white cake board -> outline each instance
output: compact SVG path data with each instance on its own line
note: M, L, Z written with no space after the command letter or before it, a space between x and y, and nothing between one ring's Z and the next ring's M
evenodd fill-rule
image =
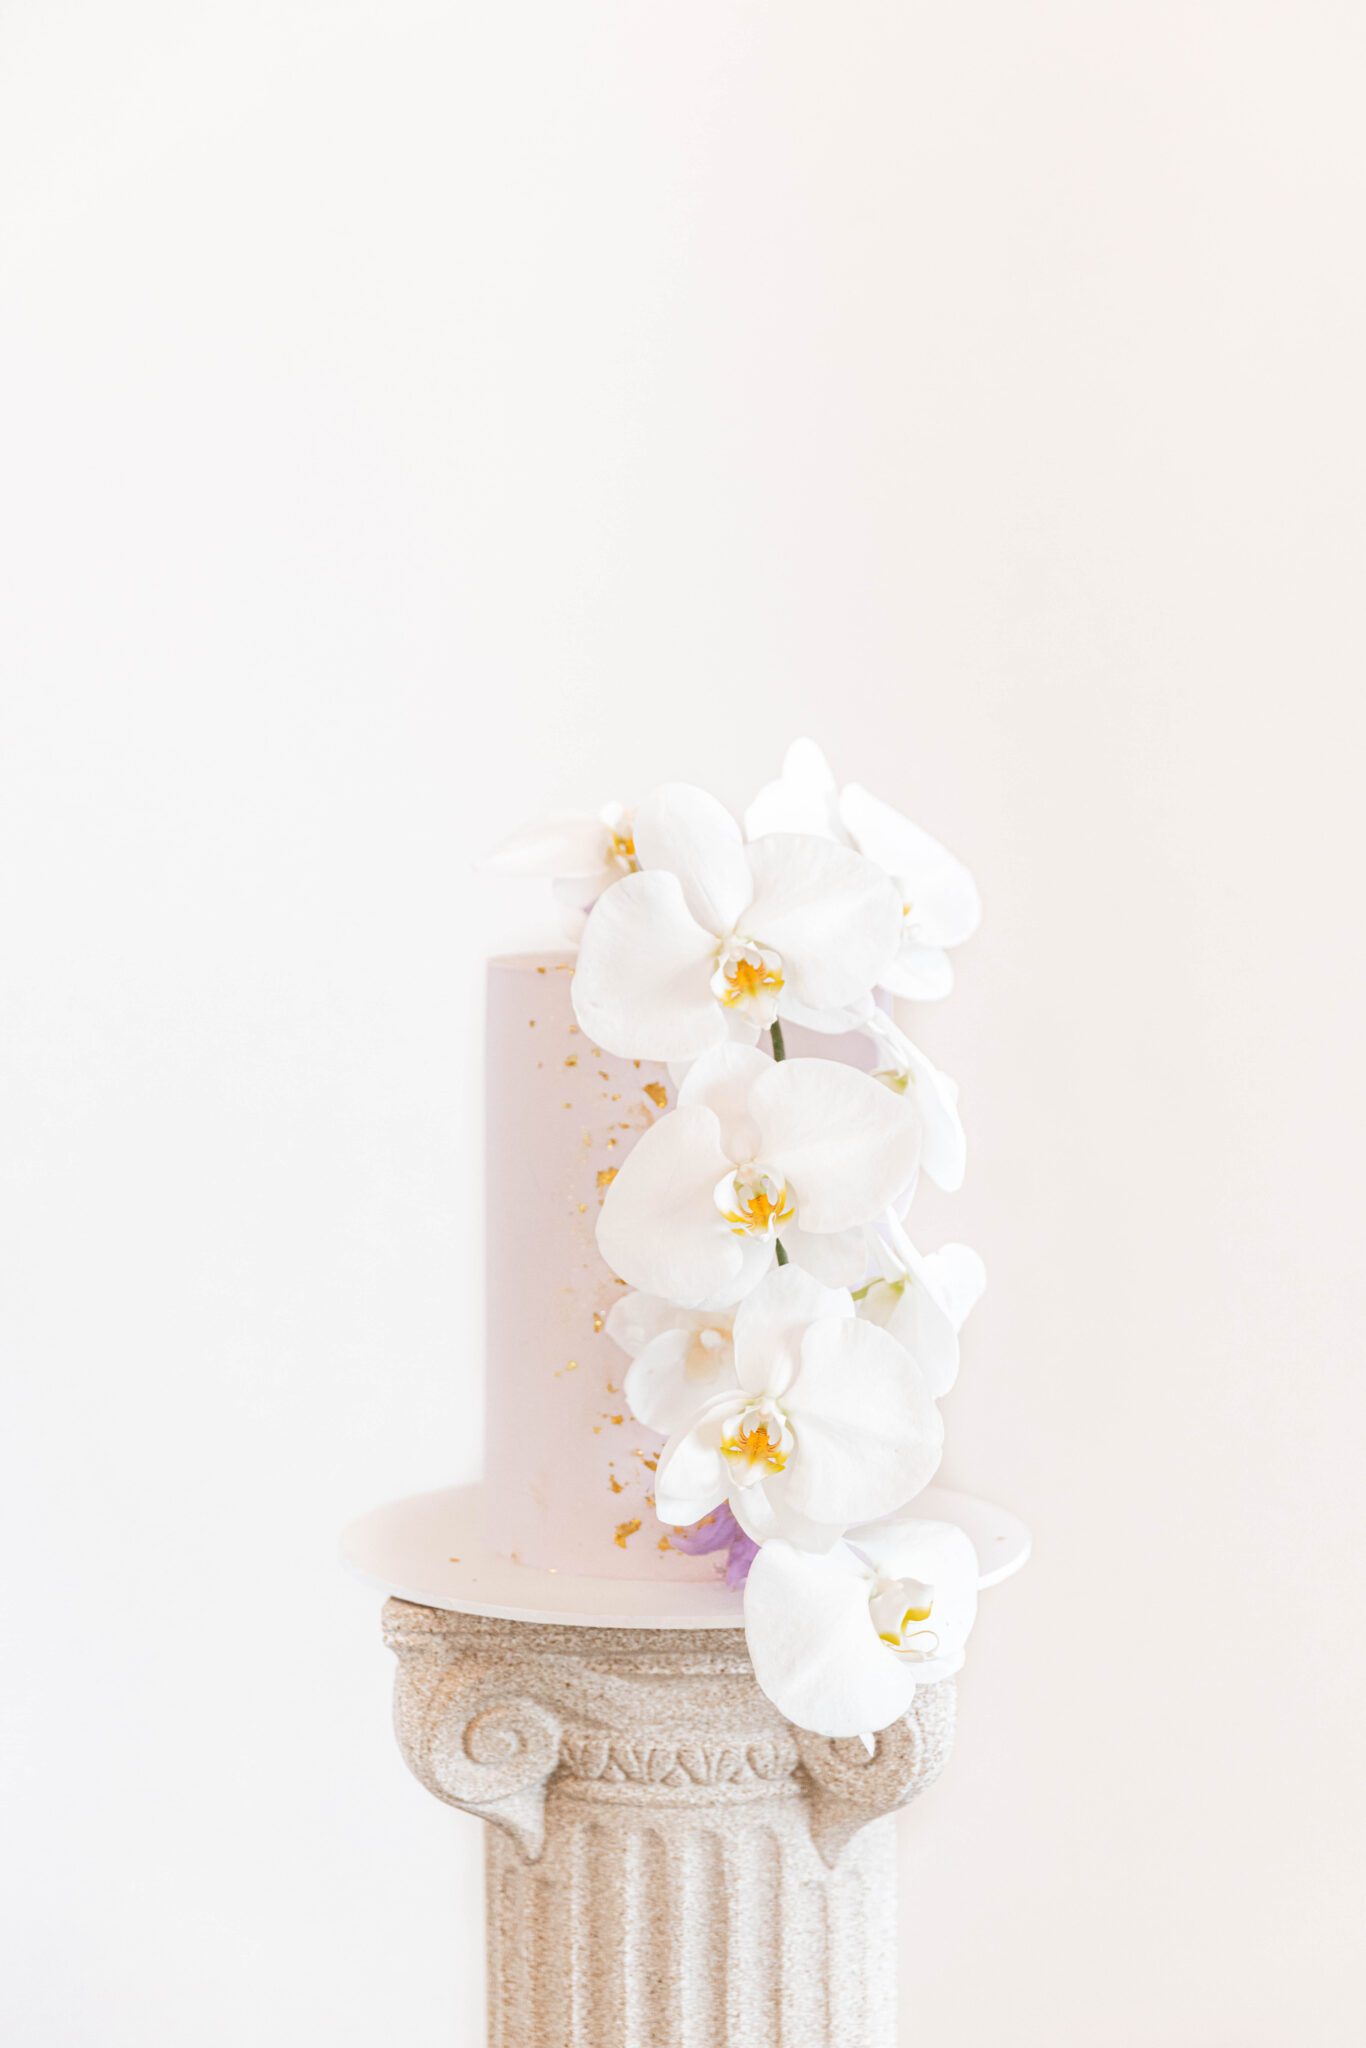
M493 1553L484 1542L480 1486L466 1486L421 1494L381 1506L348 1526L340 1542L341 1561L360 1578L384 1592L416 1604L456 1612L537 1623L627 1628L738 1628L743 1624L742 1596L719 1581L664 1584L656 1580L609 1579L531 1568ZM1028 1559L1031 1539L1025 1526L1011 1513L959 1492L933 1486L917 1496L913 1509L918 1518L951 1522L965 1531L978 1553L981 1588L994 1586L1018 1571Z

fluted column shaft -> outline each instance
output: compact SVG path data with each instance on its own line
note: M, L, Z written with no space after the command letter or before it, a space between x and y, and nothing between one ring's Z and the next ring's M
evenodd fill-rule
M881 1736L871 1759L862 1744L813 1738L788 1726L756 1688L741 1632L582 1629L460 1616L390 1600L385 1630L400 1659L395 1721L406 1761L435 1795L491 1821L486 1848L490 2048L893 2048L896 2033L894 1844L889 1815L939 1774L952 1741L953 1681L920 1690L911 1713Z

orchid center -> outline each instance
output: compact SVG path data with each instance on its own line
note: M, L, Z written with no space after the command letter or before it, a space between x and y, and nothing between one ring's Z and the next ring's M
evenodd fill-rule
M719 1184L715 1198L725 1220L735 1235L774 1238L780 1227L794 1217L795 1205L785 1180L757 1163L736 1169Z
M725 1428L720 1447L733 1483L746 1486L783 1471L793 1447L792 1433L782 1412L772 1401L766 1399L754 1403L736 1416Z
M629 825L623 825L610 832L607 851L609 864L624 874L638 871L639 865L634 839Z
M723 1007L752 1018L762 1028L770 1027L777 1013L777 996L784 986L781 957L778 953L733 935L718 948L716 969L711 982L712 993Z
M933 1612L935 1588L909 1577L892 1581L880 1581L870 1596L869 1605L873 1624L881 1640L908 1661L926 1661L939 1654L940 1636L930 1624Z

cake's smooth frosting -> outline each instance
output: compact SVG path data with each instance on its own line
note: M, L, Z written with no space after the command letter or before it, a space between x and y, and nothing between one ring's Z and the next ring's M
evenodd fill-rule
M599 1577L711 1580L724 1570L724 1556L690 1556L673 1548L652 1509L653 1471L662 1440L632 1420L621 1388L629 1362L602 1325L624 1290L597 1252L595 1227L604 1191L638 1136L673 1103L666 1069L603 1054L578 1028L570 1002L572 955L538 954L493 959L488 965L486 1055L487 1209L487 1308L486 1508L489 1541L500 1553L531 1566Z

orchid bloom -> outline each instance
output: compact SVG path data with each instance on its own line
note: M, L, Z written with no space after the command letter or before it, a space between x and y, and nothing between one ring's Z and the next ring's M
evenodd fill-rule
M820 1028L845 1029L851 1007L860 1014L900 943L901 901L889 877L855 851L811 835L776 833L748 847L734 818L714 797L689 785L667 785L635 812L633 842L638 867L599 896L584 931L572 990L578 1022L594 1042L617 1056L670 1062L691 1060L731 1040L751 1043L777 1019L790 1017Z
M682 1525L696 1523L726 1501L741 1528L757 1543L779 1535L805 1548L827 1548L853 1520L894 1510L926 1485L940 1461L943 1431L939 1413L916 1365L884 1330L857 1318L851 1298L790 1265L771 1273L737 1310L733 1332L735 1385L698 1400L681 1363L630 1388L632 1411L645 1426L670 1431L656 1471L655 1504L662 1521Z
M788 750L780 778L762 790L746 812L746 834L759 845L769 833L814 833L852 847L880 866L895 882L902 911L900 942L894 960L879 975L879 985L893 994L922 999L945 996L952 987L953 969L945 950L969 939L980 921L980 898L970 873L939 842L856 783L839 788L820 749L809 739L798 739Z
M935 1066L881 1010L873 1010L861 1027L877 1047L882 1064L873 1077L903 1098L915 1115L922 1137L920 1164L929 1179L947 1193L961 1188L966 1166L966 1139L957 1105L958 1086ZM908 1187L898 1205L903 1211L915 1188Z
M830 1738L870 1735L899 1719L910 1707L916 1688L950 1676L961 1667L976 1611L979 1565L969 1538L952 1524L896 1518L850 1530L843 1542L818 1555L780 1539L763 1544L748 1573L744 1607L747 1641L757 1681L769 1700L794 1724Z
M647 1409L658 1418L651 1426L666 1435L695 1410L699 1402L720 1390L737 1386L732 1338L733 1312L723 1309L705 1311L680 1308L656 1296L631 1291L615 1303L606 1320L605 1331L633 1361L625 1377L624 1392L633 1411L639 1415Z
M614 883L637 870L631 811L617 803L608 803L595 815L560 811L512 835L489 855L483 865L491 872L511 876L549 879L569 936L578 940L593 904Z
M953 1388L959 1369L959 1331L985 1289L985 1270L978 1254L965 1245L952 1243L925 1257L916 1250L895 1214L889 1213L868 1237L884 1276L863 1291L858 1313L888 1331L918 1363L936 1400Z
M731 1044L704 1057L691 1068L679 1091L677 1105L639 1137L608 1189L597 1225L597 1242L607 1264L630 1285L691 1308L727 1307L750 1293L774 1264L779 1241L787 1257L830 1285L854 1285L867 1269L864 1230L914 1178L920 1138L916 1119L898 1095L839 1061L819 1059L770 1060L755 1048Z

